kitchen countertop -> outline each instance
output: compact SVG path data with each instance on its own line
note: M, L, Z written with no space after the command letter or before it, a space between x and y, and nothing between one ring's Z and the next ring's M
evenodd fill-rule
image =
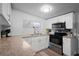
M62 36L68 38L72 38L74 36L68 35L70 36L66 35L68 36Z
M19 37L25 38L36 37L47 36L49 35L45 34L36 34L38 35L34 34L30 34L32 35L27 35L21 36Z
M23 38L17 37L7 37L9 38L4 38L0 39L0 55L5 56L30 56L34 55L35 52L33 51L31 47Z

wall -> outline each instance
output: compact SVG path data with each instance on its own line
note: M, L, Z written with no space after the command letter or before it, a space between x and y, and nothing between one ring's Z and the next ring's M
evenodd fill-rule
M11 8L9 7L11 7L10 3L0 3L0 25L5 25L10 26L8 23L7 18L4 18L8 16L9 12L11 12Z
M79 36L79 11L77 14L77 19L76 23L77 25L76 24L77 28L77 33Z
M2 3L0 3L0 14L2 14Z
M0 25L10 26L8 23L2 15L0 15Z
M40 17L33 16L23 12L16 10L13 9L12 11L12 15L11 18L13 19L10 19L11 25L11 33L9 34L14 35L22 35L33 34L34 32L33 25L32 27L32 22L37 22L41 23L41 28L40 32L43 33L43 26L44 22L43 24L44 20L45 19L38 18ZM23 24L26 23L25 25Z
M7 22L10 24L9 20L11 13L11 3L2 3L2 14Z
M75 23L76 23L77 30L77 34L78 42L78 54L79 52L79 12L77 12L76 15L76 19L77 19Z
M8 17L11 12L11 7L10 3L0 3L0 25L9 26L11 25L7 22L10 20L6 18L10 18Z

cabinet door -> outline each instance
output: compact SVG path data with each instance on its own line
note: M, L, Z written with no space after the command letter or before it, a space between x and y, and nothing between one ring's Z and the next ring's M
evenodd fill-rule
M49 41L47 36L44 36L40 37L36 37L32 38L32 46L33 50L38 51L43 49L48 48Z
M66 19L66 28L68 29L72 29L73 27L73 13L68 14L65 16L67 16Z
M40 41L39 37L35 37L33 38L32 39L32 49L35 51L37 51L41 50L41 42L40 44L41 40Z
M46 47L50 46L49 45L49 36L47 36L45 37L46 41Z
M49 42L48 36L43 36L41 40L42 41L41 44L41 48L43 49L48 48Z
M71 42L70 38L63 38L63 53L66 55L71 55Z
M2 6L2 14L9 24L10 25L11 24L10 21L11 9L11 4L9 3L5 3L7 4L3 3Z

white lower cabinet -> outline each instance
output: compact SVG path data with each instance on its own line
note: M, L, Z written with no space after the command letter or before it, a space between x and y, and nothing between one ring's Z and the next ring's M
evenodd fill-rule
M40 37L33 37L32 40L32 47L34 51L38 51L43 49L48 48L49 42L48 36L44 36Z
M41 39L42 43L42 49L47 48L49 45L49 37L43 37L42 41Z
M76 39L73 37L63 37L63 53L66 55L71 56L76 54L77 52L77 39Z
M32 40L32 49L35 51L39 51L41 47L41 39L38 37L33 37Z
M25 38L26 42L30 44L33 50L36 51L36 52L46 48L48 48L49 44L49 37L47 36L36 36L38 37L33 37Z
M63 53L66 55L71 55L71 39L69 38L63 38Z

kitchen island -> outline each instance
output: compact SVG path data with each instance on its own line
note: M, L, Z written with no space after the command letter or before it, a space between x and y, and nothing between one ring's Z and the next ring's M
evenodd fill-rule
M43 49L44 49L48 48L49 44L49 36L45 34L40 34L42 35L31 35L22 37L32 48L35 52L37 52Z

